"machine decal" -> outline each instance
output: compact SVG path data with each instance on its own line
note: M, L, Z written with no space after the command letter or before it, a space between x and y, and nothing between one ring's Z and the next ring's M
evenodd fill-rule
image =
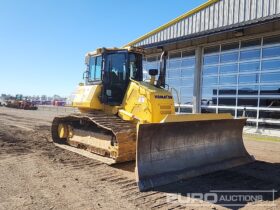
M155 98L158 99L173 99L173 97L169 95L155 95Z

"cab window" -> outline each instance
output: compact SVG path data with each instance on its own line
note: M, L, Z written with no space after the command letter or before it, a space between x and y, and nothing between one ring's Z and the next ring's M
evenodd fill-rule
M90 58L89 75L89 80L92 81L100 81L101 79L102 60L102 56L95 56L97 57L92 57Z
M106 68L110 75L110 80L112 84L118 83L125 84L127 80L126 60L126 56L125 53L113 53L107 55Z
M130 74L130 78L137 81L141 81L143 80L142 71L142 55L138 54L130 53L129 56L129 66Z

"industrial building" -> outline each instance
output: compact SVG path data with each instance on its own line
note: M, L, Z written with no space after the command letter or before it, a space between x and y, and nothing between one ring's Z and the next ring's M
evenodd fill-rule
M268 134L274 134L280 131L280 4L280 0L211 0L160 27L125 45L145 48L147 54L143 64L145 71L154 68L159 68L159 56L163 48L168 53L166 84L168 88L172 89L177 106L178 112L199 113L220 113L229 112L236 117L244 116L248 117L247 129Z

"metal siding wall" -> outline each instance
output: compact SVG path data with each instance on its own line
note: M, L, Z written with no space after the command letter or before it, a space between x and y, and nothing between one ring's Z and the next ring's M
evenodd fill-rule
M246 0L240 0L239 13L239 22L244 22L245 18L245 10L244 12L245 8L245 4Z
M163 41L167 40L167 30L166 28L163 32L164 37L163 35Z
M173 38L174 38L178 37L178 30L177 29L178 23L176 23L173 27Z
M181 25L181 21L177 23L176 26L176 36L179 37L181 36L181 29L182 29Z
M196 28L196 32L200 32L201 30L200 31L201 21L201 12L197 13L197 21Z
M197 24L198 26L197 19L197 14L194 14L193 19L193 33L197 33Z
M236 1L232 0L230 1L229 2L229 10L228 25L229 25L233 24L234 14L234 2Z
M250 18L251 20L256 19L257 4L257 0L251 0L251 14Z
M176 31L177 37L179 37L181 36L181 29L182 29L181 25L181 21L176 24L176 29L177 33Z
M200 17L200 13L198 13L200 12L196 13L196 20L195 29L196 33L200 32L200 24L201 22Z
M174 35L175 28L174 30L175 26L174 25L170 27L170 39L175 38L173 37Z
M166 39L165 40L171 39L170 38L170 27L166 29Z
M270 7L269 9L270 5L270 0L263 0L263 12L262 16L265 17L269 15L269 13Z
M179 37L177 33L177 24L175 24L172 29L173 32L172 37L172 38Z
M192 28L193 18L191 15L189 18L189 22L188 29L189 33L187 34L192 34Z
M229 0L224 0L224 13L223 20L224 18L223 25L224 26L228 25L228 21L229 17L228 19L229 15Z
M269 11L269 15L273 15L276 14L276 0L271 0L270 2Z
M158 34L157 32L154 36L155 42L156 42L160 41L158 39Z
M181 27L181 22L179 22L175 24L175 35L176 37L180 37L181 32L180 28L181 30L180 25Z
M205 9L205 31L209 29L209 20L210 22L209 13L209 7Z
M209 30L216 29L220 27L227 26L261 18L280 13L280 0L221 0L217 2L180 21L145 39L134 45L138 46L155 43L188 35Z
M244 4L245 2L245 21L246 21L250 20L251 12L251 0L245 0Z
M187 19L189 18L185 19L184 29L185 27L184 34L185 36L188 35L189 31L188 28L188 24L189 26L188 21L189 19Z
M205 10L202 10L201 13L201 20L200 31L204 31L205 29Z
M224 8L224 3L225 2L221 1L218 3L219 7L219 20L218 27L222 27L223 26L223 22Z
M193 15L192 26L192 33L196 33L196 14Z
M239 11L240 5L240 0L235 0L234 7L234 22L233 20L234 24L235 24L239 22L240 10Z
M209 30L210 30L214 28L214 8L212 4L209 8Z
M185 32L184 29L185 29L184 25L185 27L185 20L183 20L182 22L181 20L180 29L180 33L181 31L180 36L184 36Z
M219 4L217 3L215 4L214 5L214 28L218 28L219 24Z
M279 0L276 0L276 7L277 9L276 10L278 15L280 12L280 4Z
M166 40L170 39L170 27L166 29Z
M173 37L174 35L174 25L170 27L170 39L175 38Z
M167 30L167 39L171 39L171 28L170 26Z
M265 9L263 4L263 0L257 0L257 10L256 17L259 18L263 17L263 15L264 9Z
M168 40L169 39L170 29L171 28L167 28L165 31L166 35L166 39L164 40Z

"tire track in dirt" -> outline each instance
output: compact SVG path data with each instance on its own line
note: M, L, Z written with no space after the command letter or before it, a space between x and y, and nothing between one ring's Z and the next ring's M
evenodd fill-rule
M61 170L64 174L59 179L62 183L64 179L72 181L68 185L73 185L77 184L77 188L70 188L85 192L83 195L88 200L88 205L80 202L76 204L71 202L72 206L85 209L90 206L94 208L104 207L105 208L111 205L116 208L120 207L126 207L132 209L186 209L185 205L178 203L176 199L171 202L167 202L167 193L181 193L183 197L187 197L187 193L196 192L208 192L213 189L268 189L275 188L280 190L280 183L279 179L280 165L266 162L257 162L249 165L198 177L158 188L153 191L143 192L139 192L138 188L133 177L133 163L123 164L111 167L98 161L86 158L54 146L51 142L50 130L50 126L49 122L42 122L38 123L30 118L24 119L18 123L25 123L31 125L33 130L28 130L6 124L0 126L0 158L3 159L12 157L17 158L27 165L34 161L29 158L36 155L43 164L47 163L52 170L57 171ZM215 205L204 202L203 208L208 209L210 208L223 209L221 205ZM5 119L16 124L17 120L14 116ZM194 207L187 207L187 209L198 209L195 205ZM279 192L276 196L279 202ZM267 174L268 170L271 174ZM199 205L199 209L203 207ZM252 209L256 209L255 205ZM267 154L268 159L270 154ZM57 189L64 189L63 187ZM53 185L52 187L57 190ZM58 203L58 206L62 205Z
M91 174L94 179L88 181L88 186L105 187L110 187L116 194L123 195L121 198L128 201L136 207L134 208L150 208L167 207L166 196L160 192L139 192L137 185L134 179L124 176L123 172L121 172L116 168L108 166L95 160L89 159L71 152L66 151L56 147L47 140L51 137L48 131L51 128L47 126L44 127L36 126L33 131L21 130L17 127L9 127L9 134L4 133L0 130L1 139L10 139L5 141L9 144L8 148L12 145L11 151L15 154L11 154L9 149L4 151L10 156L13 155L15 156L24 155L39 151L43 158L50 160L59 167L64 167L65 171L69 173L74 170L78 171L82 170L88 174ZM130 167L134 167L133 162ZM7 126L4 130L8 130ZM29 139L27 141L23 139Z

